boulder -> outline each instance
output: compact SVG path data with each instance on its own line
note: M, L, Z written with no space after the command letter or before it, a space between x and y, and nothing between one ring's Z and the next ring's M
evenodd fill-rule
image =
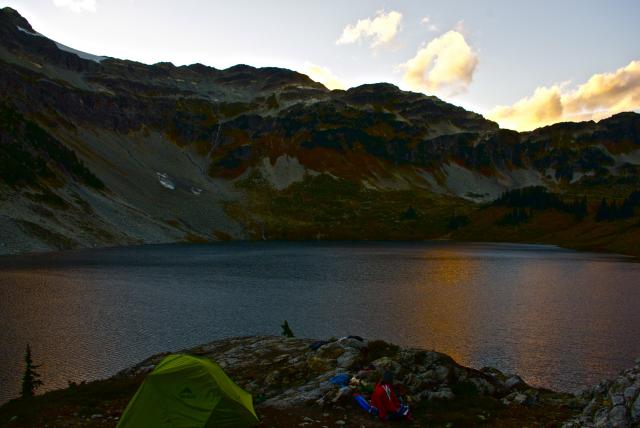
M489 382L485 378L475 377L468 380L474 384L479 394L484 395L494 395L496 392L496 388Z
M611 410L608 415L610 424L615 428L625 428L629 426L628 415L627 408L623 405L615 405Z
M639 394L631 406L631 422L635 424L640 424L640 396Z
M505 387L507 391L509 391L523 387L526 387L526 384L520 376L516 375L511 375L505 380L504 384L504 388Z

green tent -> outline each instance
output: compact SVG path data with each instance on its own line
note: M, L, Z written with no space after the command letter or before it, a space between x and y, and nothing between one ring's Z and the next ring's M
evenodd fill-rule
M217 364L208 359L180 354L165 357L147 377L127 406L118 424L118 428L192 428L229 427L249 427L260 423L253 407L252 396L234 383Z

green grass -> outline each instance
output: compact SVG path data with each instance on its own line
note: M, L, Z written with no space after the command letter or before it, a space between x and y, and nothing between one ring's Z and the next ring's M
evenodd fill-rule
M543 210L533 210L531 216L526 222L512 225L503 225L495 222L511 210L506 207L488 207L479 209L472 215L470 224L456 231L450 236L454 239L472 241L512 242L553 244L559 246L581 250L617 253L640 257L640 212L633 218L621 220L600 222L595 222L593 209L584 220L578 220L571 214L553 209Z
M450 228L450 219L453 214L463 215L473 210L473 204L458 198L443 197L420 190L398 190L390 191L370 190L351 181L337 179L325 174L313 177L307 176L304 181L293 184L283 191L277 191L263 181L259 175L255 175L238 184L246 193L246 202L228 205L228 213L243 223L252 233L254 238L281 239L346 239L409 240L435 238L448 232ZM415 215L407 216L406 212L412 207Z

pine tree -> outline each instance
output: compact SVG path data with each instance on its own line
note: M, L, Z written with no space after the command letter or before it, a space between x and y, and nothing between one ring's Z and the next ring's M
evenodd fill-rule
M588 205L586 197L583 196L581 199L577 199L569 204L565 204L564 210L573 214L575 219L579 221L583 220L587 216L588 212Z
M286 321L285 319L284 324L281 325L282 331L282 336L289 337L294 337L294 334L289 325L287 319Z
M581 220L585 218L588 214L588 201L586 197L587 196L583 196L580 202L579 209L578 218Z
M22 387L21 394L22 398L26 398L34 396L36 389L43 385L43 383L40 379L40 374L35 371L39 366L33 364L30 345L27 344L25 355L25 371L22 380Z
M596 215L596 221L600 221L609 220L611 219L611 209L606 199L607 198L603 198L597 210Z
M630 218L634 216L634 206L632 201L630 198L626 198L621 205L618 214L619 218L625 219Z

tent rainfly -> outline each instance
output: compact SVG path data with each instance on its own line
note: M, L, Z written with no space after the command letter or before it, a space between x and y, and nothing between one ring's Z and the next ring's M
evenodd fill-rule
M181 354L166 356L146 378L126 408L117 427L122 428L202 428L225 427L250 427L258 424L259 420L253 407L252 396L234 383L225 373L219 365L209 359Z

